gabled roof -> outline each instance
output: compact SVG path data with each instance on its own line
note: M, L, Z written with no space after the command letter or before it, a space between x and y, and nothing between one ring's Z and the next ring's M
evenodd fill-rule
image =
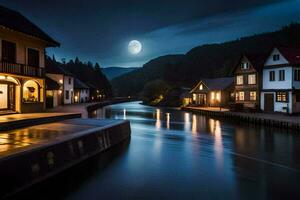
M55 81L48 77L46 77L46 90L59 90L60 89L60 85Z
M49 65L46 61L46 65L45 67L46 73L59 74L65 75L66 76L70 76L74 77L74 75L66 70L58 64L50 63Z
M208 89L209 90L223 90L231 86L234 82L234 78L232 77L223 77L223 78L205 79L203 79L200 81L198 83L191 91L190 93L191 93L201 85L199 84L203 83Z
M300 64L300 47L286 47L280 46L282 47L274 47L278 49L280 53L285 57L283 58L286 58L290 64L298 64L296 65Z
M255 53L248 53L244 52L240 57L234 69L234 71L239 67L241 66L241 59L242 61L243 57L246 57L256 71L262 71L264 64L265 61L268 55L267 54L259 53L261 54Z
M76 78L74 80L74 89L89 89L89 86L83 82Z
M61 46L58 42L53 39L38 27L20 13L0 5L0 26L2 26L9 29L38 38L47 42L49 46Z

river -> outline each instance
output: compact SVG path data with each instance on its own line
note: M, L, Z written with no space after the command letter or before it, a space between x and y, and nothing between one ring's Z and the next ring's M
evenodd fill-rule
M131 122L132 135L130 140L77 166L39 186L34 187L27 196L37 198L41 193L43 197L61 199L252 199L300 199L300 138L298 134L280 129L273 129L243 124L228 120L216 119L172 109L151 107L142 105L138 102L133 102L109 106L91 113L92 118L102 118L125 119Z

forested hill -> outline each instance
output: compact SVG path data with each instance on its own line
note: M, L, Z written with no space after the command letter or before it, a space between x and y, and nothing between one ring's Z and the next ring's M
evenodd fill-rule
M300 46L300 24L292 24L277 31L241 38L236 40L219 44L202 45L192 49L184 55L171 55L159 57L148 62L143 67L139 69L116 78L112 80L113 89L116 91L119 96L135 95L142 91L145 84L156 79L161 79L173 86L186 86L190 87L202 77L204 78L228 76L232 75L232 70L236 63L242 52L263 53L268 52L274 45L281 45Z
M135 67L126 67L128 68L120 67L108 67L104 68L101 68L102 71L106 76L109 80L113 80L112 79L120 76L124 74L128 73L137 69L139 68Z
M98 63L92 64L94 63L88 62L86 63L81 61L76 56L75 60L72 60L72 59L68 62L61 63L61 62L56 61L54 57L52 58L46 56L46 66L49 65L57 65L61 67L67 71L71 73L77 78L87 84L99 90L108 97L110 97L113 95L112 90L111 84L110 83L106 77L102 72Z

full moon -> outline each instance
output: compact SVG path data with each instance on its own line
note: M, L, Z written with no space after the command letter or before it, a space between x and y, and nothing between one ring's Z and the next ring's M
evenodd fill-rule
M140 53L142 49L142 45L141 42L140 42L137 40L133 40L129 42L128 47L128 51L132 54L138 54Z

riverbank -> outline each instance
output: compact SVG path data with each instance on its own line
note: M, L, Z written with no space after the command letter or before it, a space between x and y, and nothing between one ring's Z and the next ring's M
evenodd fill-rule
M240 122L251 123L257 125L261 125L269 127L275 127L279 128L290 129L300 131L300 117L298 116L291 116L279 113L255 113L233 112L223 108L222 110L213 108L211 109L207 108L195 107L183 107L182 110L190 112L213 117L219 117L237 121Z
M72 112L73 113L81 113L81 117L84 119L89 118L89 112L96 110L105 106L121 103L129 102L134 101L133 99L125 98L121 98L119 99L114 99L100 102L84 103L78 103L60 106L53 108L49 109L48 108L46 112L68 113Z

